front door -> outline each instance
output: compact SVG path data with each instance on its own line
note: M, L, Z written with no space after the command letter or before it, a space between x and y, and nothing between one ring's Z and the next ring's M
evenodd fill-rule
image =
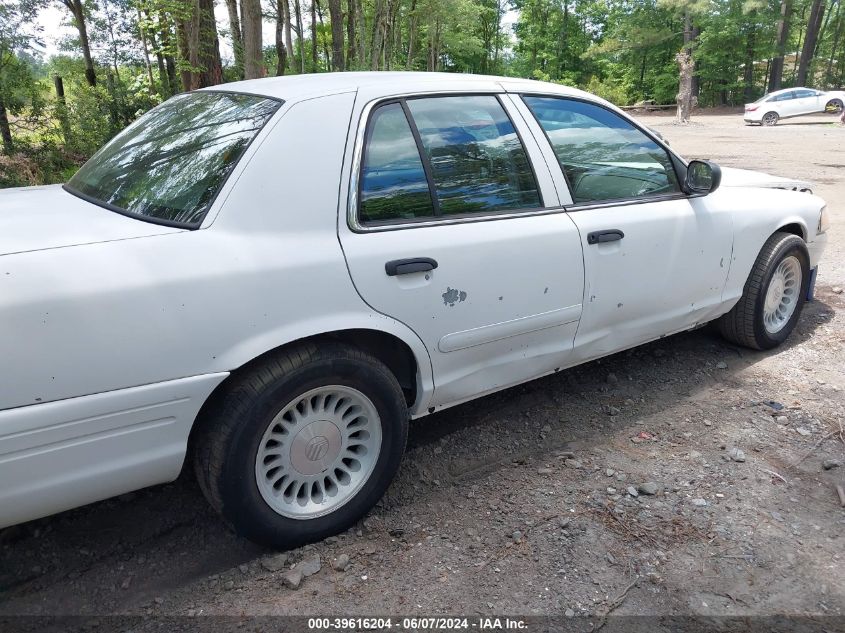
M420 336L430 353L436 388L431 406L451 404L550 372L565 363L570 355L582 307L584 270L578 230L570 217L560 209L550 174L531 135L516 126L524 124L499 94L477 94L396 98L365 107L361 124L366 124L359 170L353 175L349 222L340 224L340 238L354 284L365 301L376 310L404 322Z
M568 213L578 227L582 241L586 273L584 308L575 344L577 359L595 358L693 326L712 317L721 302L721 293L729 270L732 245L732 219L729 210L710 205L707 198L692 199L683 194L670 155L652 137L615 112L596 104L566 98L527 96L523 99L546 133L567 180L572 198Z

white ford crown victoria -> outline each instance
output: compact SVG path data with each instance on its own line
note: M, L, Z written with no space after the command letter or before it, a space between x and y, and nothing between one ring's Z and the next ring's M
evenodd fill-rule
M241 535L283 549L348 528L378 501L399 468L409 420L541 376L715 320L730 341L759 349L774 348L794 329L825 243L825 204L801 183L680 158L658 138L614 107L582 91L544 83L489 77L402 73L351 73L247 81L174 97L133 124L96 154L67 184L0 192L0 528L140 488L173 480L189 459L208 499Z

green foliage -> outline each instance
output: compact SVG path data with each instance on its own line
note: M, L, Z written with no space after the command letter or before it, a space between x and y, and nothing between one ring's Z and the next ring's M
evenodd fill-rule
M348 40L349 1L342 0L345 70L398 69L464 72L526 77L580 87L622 106L649 99L662 104L673 104L679 89L678 52L688 49L695 63L695 93L700 105L738 105L767 91L770 62L777 54L777 25L783 1L790 3L792 20L788 25L782 87L794 85L800 50L806 35L812 0L355 0L354 43ZM191 47L213 47L214 28L207 26L192 37L191 24L200 0L82 0L97 79L96 88L88 85L78 36L63 42L67 53L42 61L31 44L38 39L37 7L56 0L0 0L0 104L9 116L8 135L4 134L0 186L61 181L84 159L135 118L190 84L190 75L202 70L189 62ZM312 64L311 0L281 0L287 2L291 40L285 73L314 72L332 71L332 32L327 0L320 3L316 32L317 63ZM823 0L825 11L807 81L810 86L825 89L841 87L845 81L845 0ZM275 44L263 48L263 62L268 75L276 74L277 52ZM230 57L223 63L223 81L238 80L243 72ZM264 1L265 20L274 20L279 13L277 0ZM65 101L59 101L52 81L56 74L64 79ZM216 34L231 46L231 27L220 23ZM302 33L296 21L297 8L302 20Z

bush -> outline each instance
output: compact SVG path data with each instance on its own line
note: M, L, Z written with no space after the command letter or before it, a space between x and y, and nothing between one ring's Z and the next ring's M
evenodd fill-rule
M618 106L629 105L630 98L625 87L621 83L610 80L599 80L596 76L592 76L584 89L589 92L598 96Z

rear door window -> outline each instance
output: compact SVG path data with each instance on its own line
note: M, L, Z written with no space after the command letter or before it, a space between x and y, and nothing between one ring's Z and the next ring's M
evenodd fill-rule
M539 191L527 153L513 125L496 95L456 96L402 99L382 105L374 110L368 125L359 184L359 220L364 223L389 222L534 209L542 207Z

